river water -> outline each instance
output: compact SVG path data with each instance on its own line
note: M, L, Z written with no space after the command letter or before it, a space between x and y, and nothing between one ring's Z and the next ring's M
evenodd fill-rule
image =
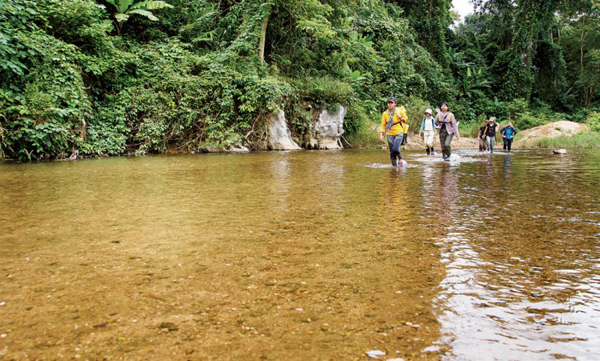
M397 171L387 165L387 151L349 151L225 154L94 159L75 162L0 165L0 359L20 359L365 360L369 352L383 360L600 360L600 151L587 151L558 156L543 152L516 151L511 155L457 151L458 157L449 163L417 153L404 153L409 165Z

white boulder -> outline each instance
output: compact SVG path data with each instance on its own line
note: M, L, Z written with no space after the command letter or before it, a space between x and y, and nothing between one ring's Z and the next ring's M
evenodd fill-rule
M344 132L343 124L347 109L346 107L340 105L337 111L320 110L318 121L315 123L311 124L309 136L306 147L310 149L343 149L341 138Z
M268 140L268 148L272 150L297 150L301 149L295 141L291 137L291 132L287 125L284 111L280 110L278 113L274 114L269 117L267 126L269 139Z

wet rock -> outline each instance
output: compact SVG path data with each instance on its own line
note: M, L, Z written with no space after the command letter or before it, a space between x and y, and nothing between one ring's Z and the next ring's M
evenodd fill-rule
M199 151L203 153L225 153L227 152L225 148L223 147L214 146L210 145L205 145L200 148Z
M317 109L315 111L320 112L318 119L318 121L310 126L310 137L306 145L307 149L343 149L341 138L344 132L343 124L347 109L346 107L340 105L338 111L331 111L324 109L321 110Z
M112 240L111 243L118 244L121 242L118 240Z
M238 146L231 147L229 148L229 152L234 153L249 153L250 151L248 148L242 145L236 145Z
M566 149L556 149L558 150L553 150L553 153L556 154L565 154L567 153Z
M279 112L270 116L267 121L268 139L268 149L273 150L297 150L301 149L291 136L291 132L288 127L286 121L285 114L281 109Z
M165 329L169 331L170 332L177 331L178 329L177 325L171 322L163 322L159 325L159 329Z

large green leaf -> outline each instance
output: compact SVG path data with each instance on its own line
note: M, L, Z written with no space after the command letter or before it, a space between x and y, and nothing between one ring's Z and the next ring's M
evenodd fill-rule
M129 16L129 15L121 13L117 13L119 14L115 14L115 17L119 23L122 23L128 20Z
M143 1L135 4L131 6L131 9L139 9L152 10L166 8L172 8L173 6L164 1Z
M151 13L150 11L141 9L132 9L127 12L129 14L136 14L144 16L150 20L154 21L158 21L158 18Z
M123 13L127 11L132 5L134 1L135 0L108 0L106 1L116 7L117 13Z

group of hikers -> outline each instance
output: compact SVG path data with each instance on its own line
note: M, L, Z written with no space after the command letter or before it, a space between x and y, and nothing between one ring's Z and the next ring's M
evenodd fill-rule
M496 130L498 126L495 117L490 117L490 119L485 121L484 125L480 129L478 136L479 140L479 150L483 151L490 150L488 151L493 154L496 137ZM503 141L503 150L511 153L512 143L517 132L517 131L514 127L510 121L506 126L500 128L500 133L502 137Z
M435 134L439 135L443 159L449 162L451 154L451 143L454 137L460 139L458 128L458 123L453 113L449 111L449 105L444 101L434 118L432 109L426 109L421 124L419 135L423 137L427 155L436 155L433 145ZM380 140L386 139L388 144L392 166L397 167L402 158L400 149L401 145L406 144L408 132L408 116L404 106L397 106L396 97L389 97L387 104L388 109L382 113ZM497 126L496 118L491 116L480 129L478 136L480 152L489 150L493 154ZM499 132L502 136L504 145L504 150L510 152L513 140L517 132L510 121L507 126L501 128Z

